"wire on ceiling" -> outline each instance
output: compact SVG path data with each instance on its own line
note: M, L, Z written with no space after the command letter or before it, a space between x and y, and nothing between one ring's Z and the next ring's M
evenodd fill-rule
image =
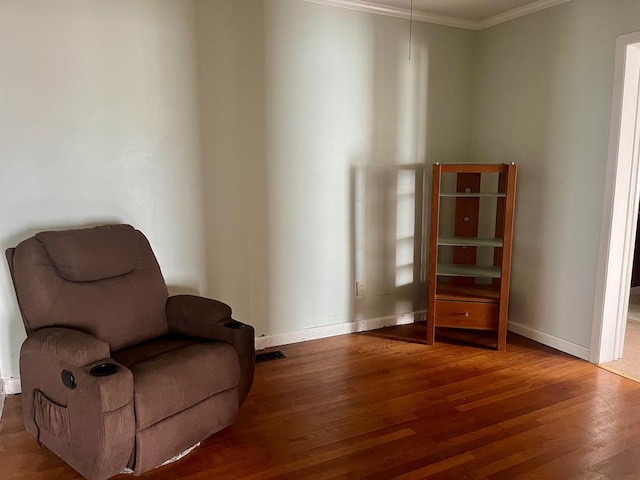
M411 60L411 56L412 36L413 16L413 0L410 0L410 12L409 33L409 52L408 56L409 60Z

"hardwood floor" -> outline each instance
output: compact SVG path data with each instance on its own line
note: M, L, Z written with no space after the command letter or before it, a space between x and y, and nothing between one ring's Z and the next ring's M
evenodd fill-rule
M255 384L234 425L207 440L186 458L140 477L147 479L381 479L546 479L571 480L640 479L640 384L511 334L506 354L468 344L468 340L485 339L463 331L441 332L434 347L425 347L426 325L417 324L279 347L288 358L257 365ZM5 479L72 479L81 477L23 430L19 396L8 397L0 427L0 476Z

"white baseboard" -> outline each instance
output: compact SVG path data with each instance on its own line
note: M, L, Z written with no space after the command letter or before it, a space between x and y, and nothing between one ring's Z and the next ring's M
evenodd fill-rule
M384 327L414 323L414 318L427 312L421 311L394 316L310 328L292 332L262 336L255 339L255 346L256 350L335 336L378 329ZM517 323L509 321L508 329L515 333L566 353L585 360L589 360L589 349L574 343Z
M393 316L322 326L309 328L292 332L268 335L255 338L255 346L256 350L261 350L266 348L313 340L341 335L373 330L389 326L403 325L414 323L415 316L426 313L421 311Z
M10 377L8 378L1 379L2 383L1 388L6 396L7 395L17 394L21 393L20 377Z
M574 343L532 328L519 324L515 322L509 321L508 326L508 330L525 337L561 351L587 361L589 361L590 349Z

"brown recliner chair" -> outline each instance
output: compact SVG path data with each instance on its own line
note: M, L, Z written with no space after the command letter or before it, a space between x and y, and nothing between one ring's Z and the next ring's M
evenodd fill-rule
M27 335L19 355L25 428L86 478L98 480L113 476L127 467L140 474L156 467L232 423L252 384L255 363L254 328L231 319L231 308L218 301L190 295L168 296L167 288L154 255L144 234L127 225L109 225L88 229L39 233L6 252Z

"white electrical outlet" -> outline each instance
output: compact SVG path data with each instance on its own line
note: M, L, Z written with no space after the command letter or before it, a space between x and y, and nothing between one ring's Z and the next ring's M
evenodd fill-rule
M365 281L363 280L356 282L356 295L357 297L366 295L365 294Z

